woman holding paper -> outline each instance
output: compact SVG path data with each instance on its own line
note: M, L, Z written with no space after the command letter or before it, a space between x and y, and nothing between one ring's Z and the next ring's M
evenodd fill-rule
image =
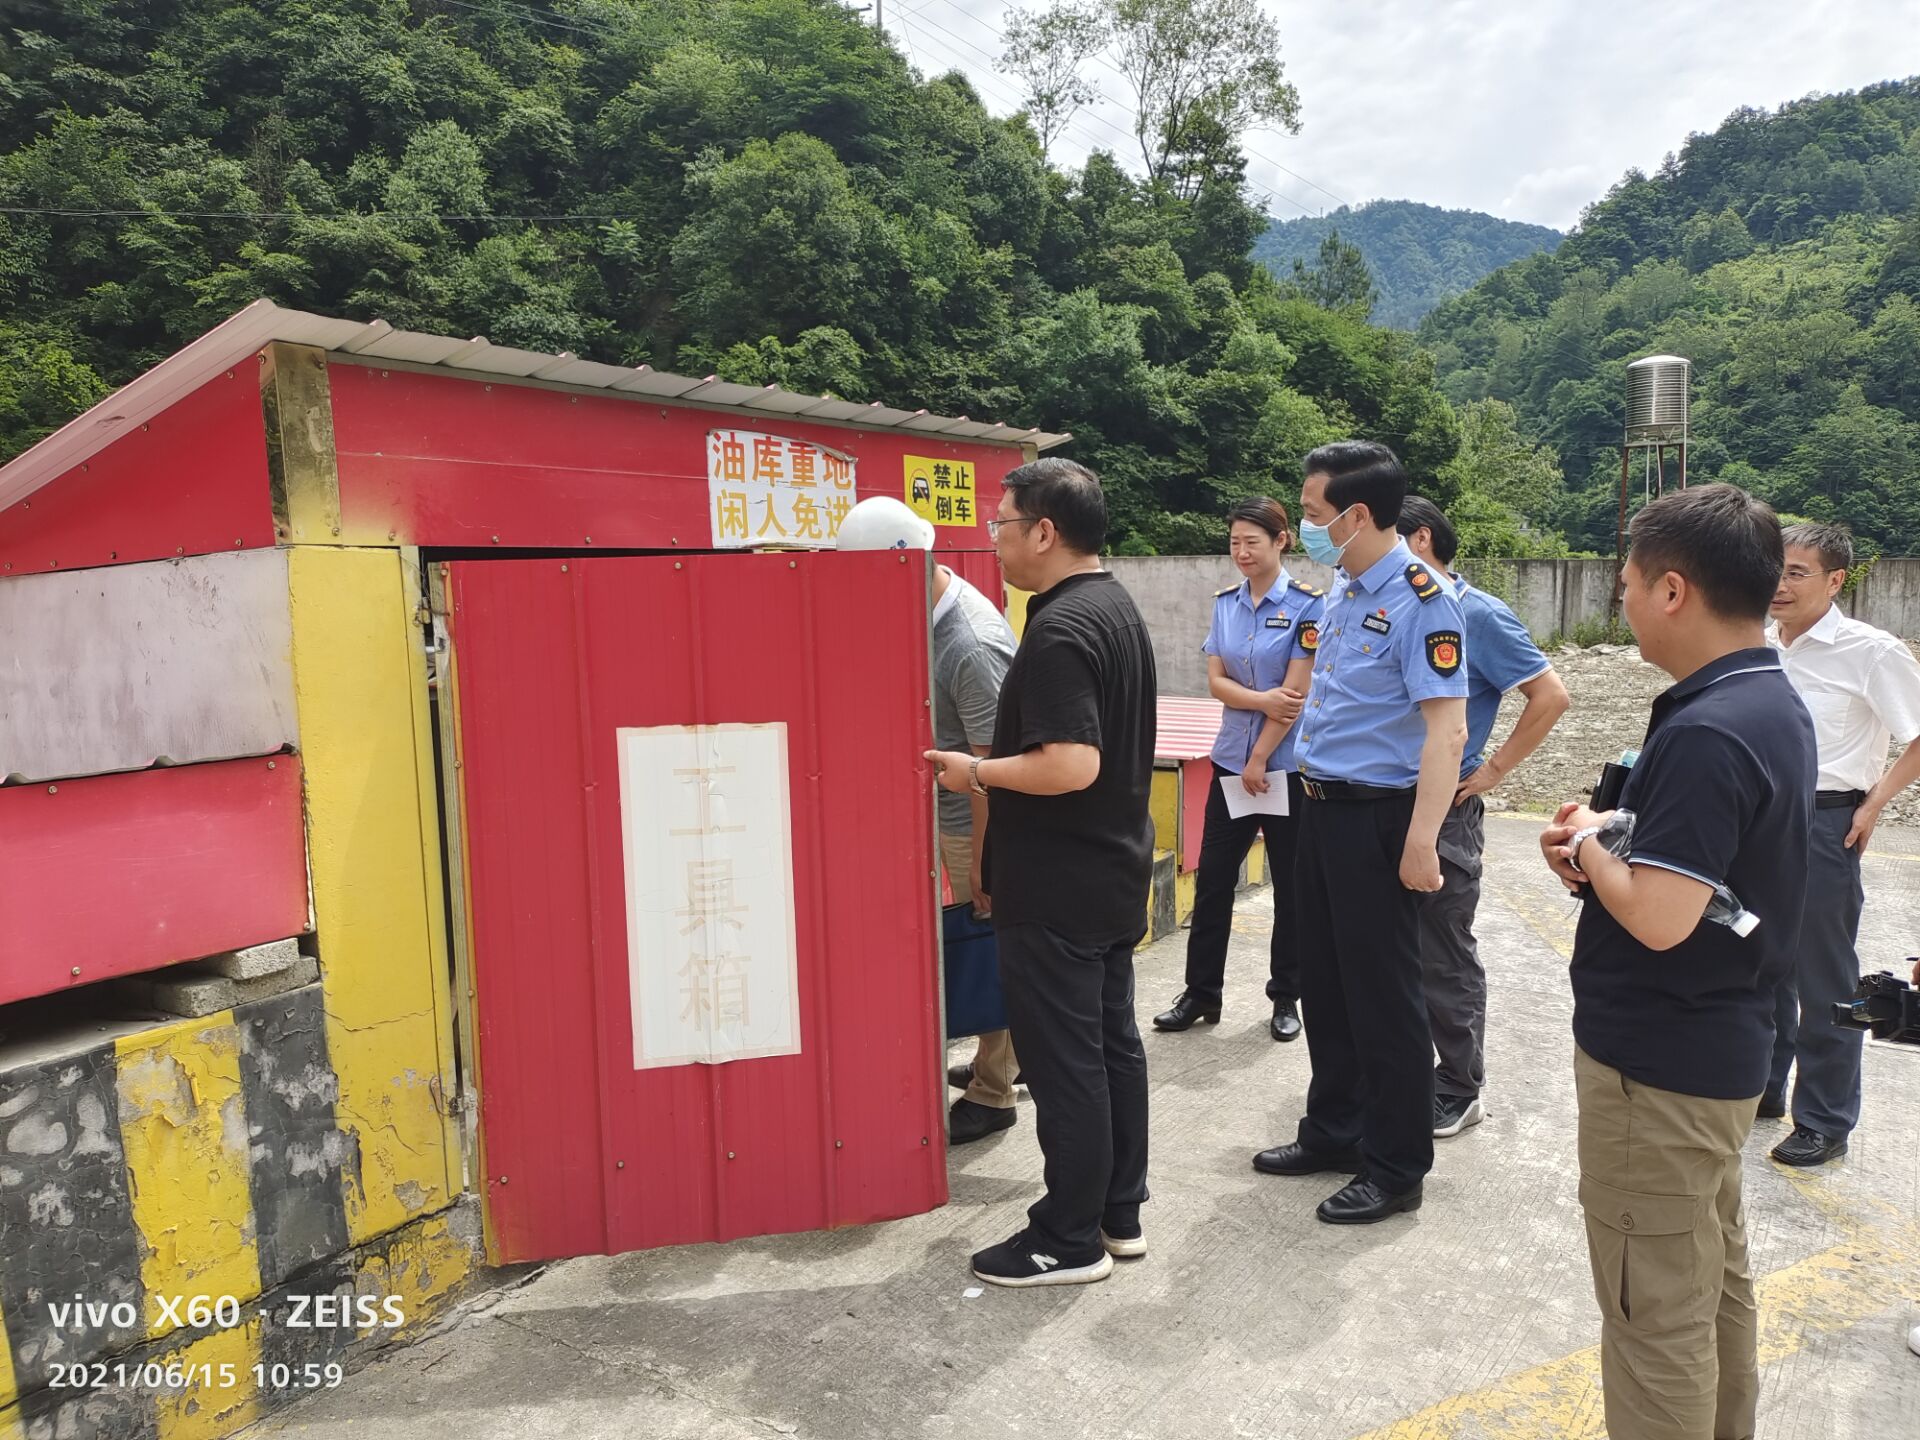
M1273 1007L1270 1029L1275 1040L1292 1041L1302 1032L1298 1011L1299 969L1285 912L1291 901L1291 882L1302 793L1293 760L1293 729L1307 688L1324 604L1322 592L1292 578L1282 562L1293 537L1285 508L1275 500L1255 496L1230 510L1230 554L1245 580L1218 593L1206 643L1210 693L1226 707L1212 757L1217 782L1209 793L1188 949L1185 988L1172 1007L1152 1021L1162 1031L1184 1031L1198 1021L1214 1024L1221 1018L1225 964L1236 885L1255 836L1263 833L1276 898L1267 993Z

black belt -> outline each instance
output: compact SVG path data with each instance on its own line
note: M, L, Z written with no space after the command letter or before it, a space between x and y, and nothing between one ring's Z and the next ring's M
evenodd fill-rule
M1848 790L1844 791L1817 791L1815 797L1815 808L1819 810L1843 808L1858 808L1866 799L1866 792L1859 790Z
M1415 794L1415 787L1394 788L1331 780L1325 781L1315 780L1302 775L1301 782L1305 794L1314 800L1327 801L1377 801L1405 797Z

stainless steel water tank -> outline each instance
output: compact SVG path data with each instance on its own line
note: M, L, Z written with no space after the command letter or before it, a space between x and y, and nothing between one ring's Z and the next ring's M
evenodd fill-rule
M1690 360L1662 354L1633 361L1627 368L1627 388L1625 442L1629 445L1685 442L1687 437L1690 369Z

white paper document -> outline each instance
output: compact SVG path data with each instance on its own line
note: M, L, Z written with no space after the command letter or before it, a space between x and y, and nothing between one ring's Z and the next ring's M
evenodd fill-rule
M1237 819L1249 814L1289 815L1288 790L1284 772L1269 772L1269 787L1265 795L1255 795L1247 789L1240 775L1222 776L1220 783L1230 816Z

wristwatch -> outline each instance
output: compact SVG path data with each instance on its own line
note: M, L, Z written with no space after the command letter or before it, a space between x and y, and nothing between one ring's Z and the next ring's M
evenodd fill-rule
M988 790L980 778L980 766L983 759L988 757L976 756L971 760L970 773L970 787L973 793L984 798L988 796Z
M1578 860L1580 851L1585 842L1598 834L1603 827L1599 825L1591 825L1577 831L1567 842L1569 862L1575 870L1581 874L1585 873Z

